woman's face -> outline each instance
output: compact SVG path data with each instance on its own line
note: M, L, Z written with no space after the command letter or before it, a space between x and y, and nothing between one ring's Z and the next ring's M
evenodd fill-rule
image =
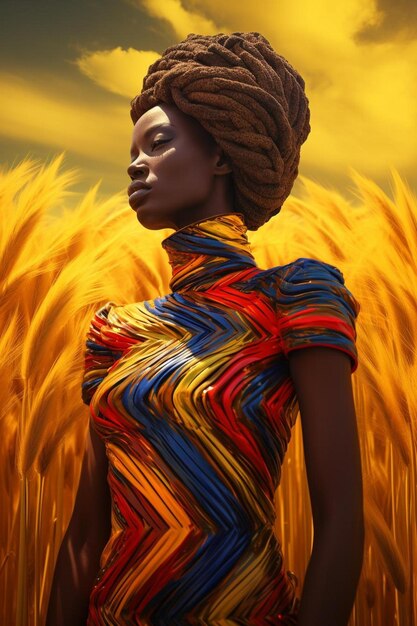
M174 105L162 103L145 112L138 120L133 128L131 151L131 162L126 172L133 181L128 189L130 206L136 211L138 219L148 229L171 228L177 229L209 216L233 210L233 201L230 195L231 182L225 174L232 172L227 162L220 163L222 153L212 136L193 118L185 114ZM136 193L139 181L149 187Z

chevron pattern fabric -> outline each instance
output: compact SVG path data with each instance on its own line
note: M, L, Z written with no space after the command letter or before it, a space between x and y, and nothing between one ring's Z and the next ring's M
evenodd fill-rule
M230 213L203 220L176 231L162 242L172 268L170 293L152 300L122 306L109 301L95 313L87 333L82 398L90 407L91 420L106 447L109 464L108 481L112 497L112 534L102 553L99 571L90 597L88 626L116 625L165 626L241 626L293 625L297 624L297 577L285 567L280 541L274 533L275 512L274 495L280 482L281 468L299 407L289 372L288 355L291 350L320 345L342 350L350 356L352 371L358 367L355 322L360 306L345 285L341 271L325 262L304 258L266 270L259 269L252 254L242 214Z

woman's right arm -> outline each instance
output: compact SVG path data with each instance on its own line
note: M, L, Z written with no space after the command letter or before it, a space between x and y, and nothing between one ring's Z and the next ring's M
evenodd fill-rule
M90 423L77 494L71 520L62 542L56 563L47 614L46 626L86 626L89 600L95 578L100 568L100 556L110 536L111 526L111 500L107 479L108 461L104 444L94 429L90 419Z

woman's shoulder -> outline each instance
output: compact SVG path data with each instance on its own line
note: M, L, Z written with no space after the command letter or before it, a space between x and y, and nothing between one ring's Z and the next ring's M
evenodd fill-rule
M327 306L332 302L334 306L340 306L347 307L348 312L356 317L360 310L360 304L346 284L344 274L339 267L319 259L304 257L300 257L286 264L275 266L268 271L274 286L274 295L278 302L299 306L303 303L307 305L314 300L316 306Z
M322 260L308 257L300 257L286 264L273 267L269 271L279 279L288 282L299 282L306 278L307 280L322 279L326 278L335 280L344 285L344 276L341 270L337 267Z
M90 321L89 338L98 336L103 343L119 350L124 350L137 341L137 334L135 331L135 313L138 303L121 304L111 300L98 307L94 313Z
M108 301L96 310L93 316L93 321L97 319L104 324L111 327L127 330L129 329L129 323L133 321L135 316L135 312L141 303L134 303L120 304L113 301Z
M322 346L339 349L351 356L352 372L358 367L358 353L356 345L356 319L360 311L360 304L346 285L343 273L338 267L327 262L312 258L300 257L289 263L272 269L272 276L276 277L273 286L276 309L279 316L279 322L284 354L288 356L291 351L314 346Z

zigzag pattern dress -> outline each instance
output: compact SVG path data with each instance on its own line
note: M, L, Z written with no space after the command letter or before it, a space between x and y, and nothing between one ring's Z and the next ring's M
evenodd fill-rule
M275 519L274 495L280 482L281 467L299 407L289 372L288 352L311 346L328 346L350 355L352 373L358 367L355 322L360 306L345 285L343 275L335 266L309 258L300 258L288 264L265 270L258 268L250 249L242 214L230 213L202 220L174 232L162 242L172 268L170 293L156 299L122 306L110 301L95 313L87 335L82 398L89 405L93 425L105 443L109 464L108 481L112 498L112 534L101 555L100 567L90 598L87 626L117 625L172 626L296 625L297 621L297 577L285 567L280 543L273 530Z

